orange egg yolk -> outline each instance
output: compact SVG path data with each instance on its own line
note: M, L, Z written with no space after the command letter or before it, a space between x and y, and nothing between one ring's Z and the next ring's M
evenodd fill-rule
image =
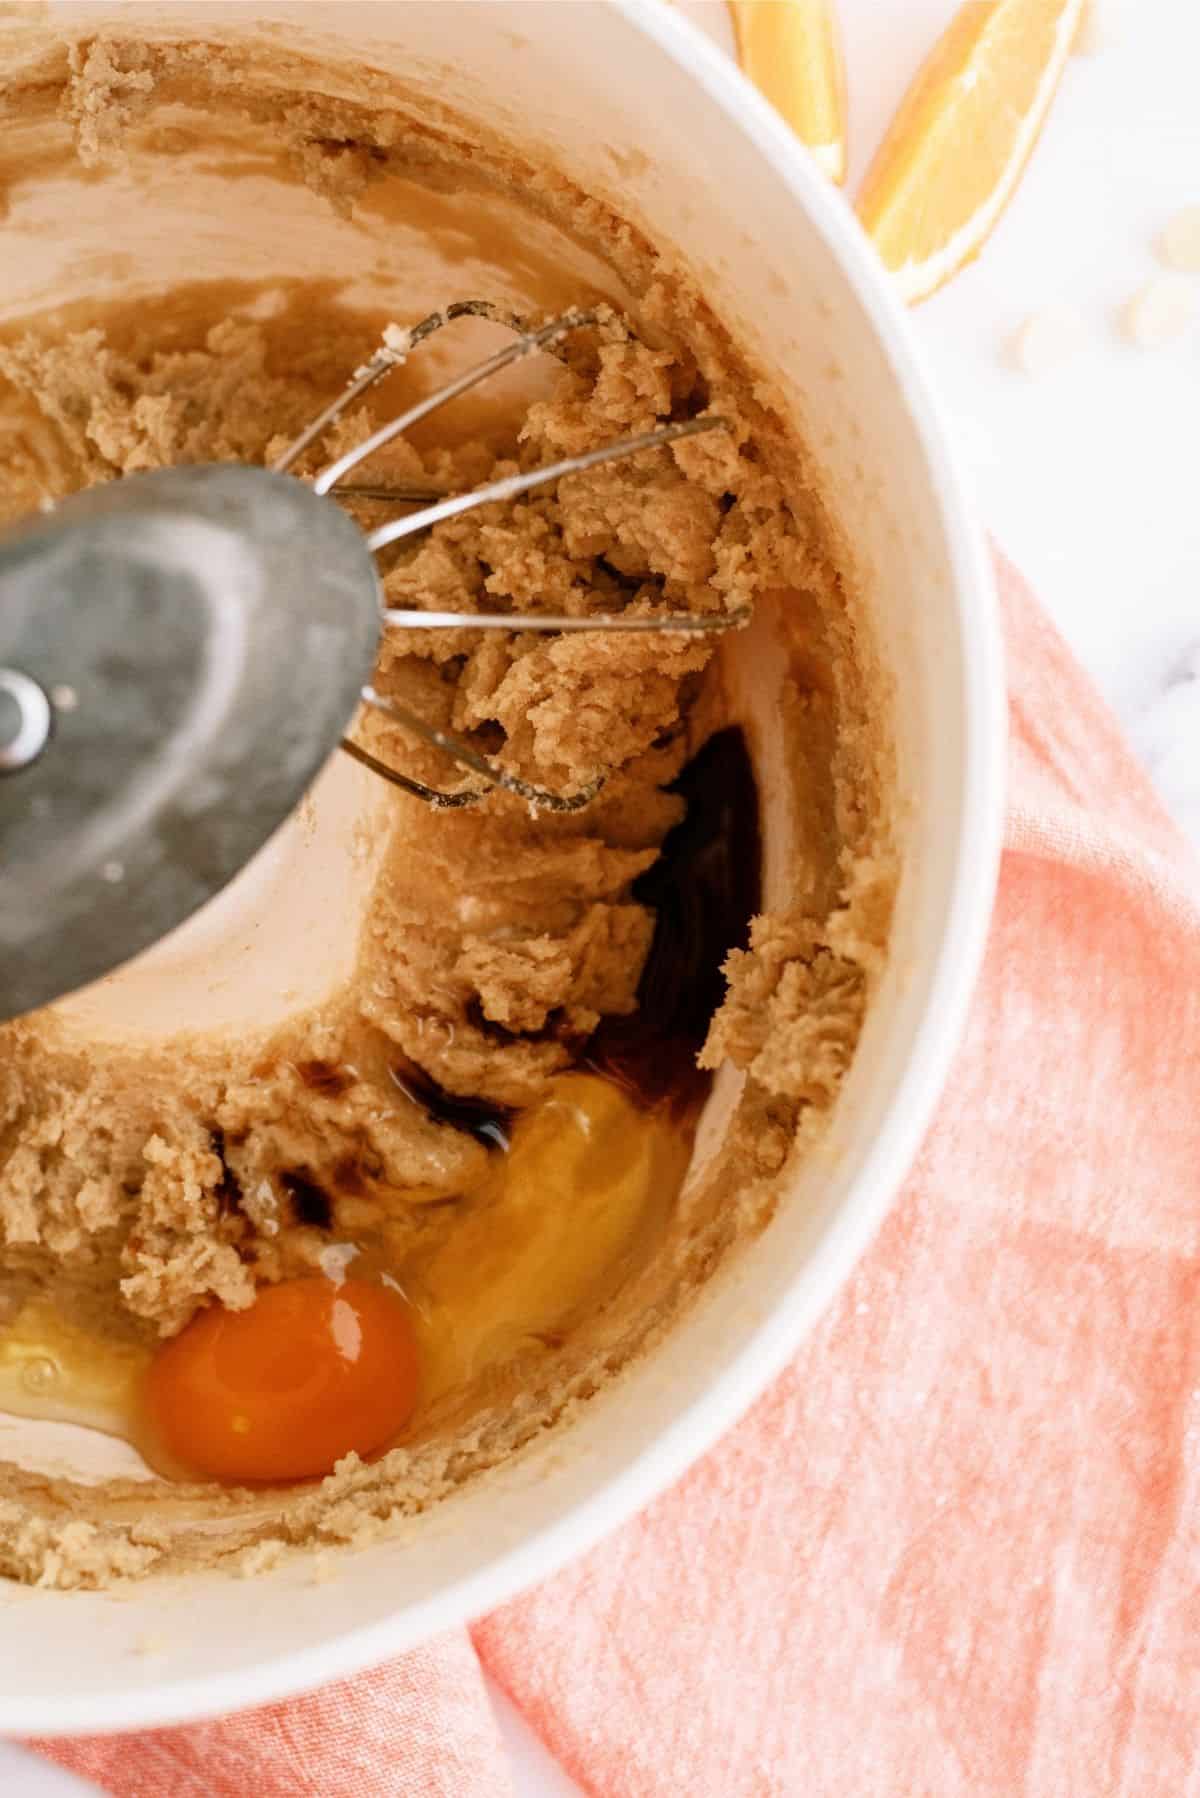
M229 1482L289 1480L326 1474L348 1451L370 1454L397 1433L414 1409L418 1382L417 1346L408 1305L386 1288L353 1278L338 1284L317 1275L262 1288L249 1310L230 1311L217 1307L201 1312L157 1353L146 1377L145 1399L151 1431L169 1455L193 1473Z

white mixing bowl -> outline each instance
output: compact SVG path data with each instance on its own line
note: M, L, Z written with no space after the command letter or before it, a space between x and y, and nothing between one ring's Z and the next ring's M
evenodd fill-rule
M827 499L853 547L853 578L871 611L878 650L893 679L905 859L890 962L831 1125L830 1152L800 1174L763 1235L728 1260L669 1338L587 1405L576 1423L379 1544L343 1554L328 1584L288 1565L249 1584L216 1574L150 1581L116 1595L8 1589L0 1601L0 1731L48 1733L121 1729L212 1714L287 1694L394 1654L499 1602L580 1552L671 1482L731 1424L787 1360L870 1238L906 1171L947 1074L985 938L998 856L1003 752L1003 679L990 567L905 317L850 212L781 122L726 59L661 3L376 4L141 0L127 7L103 1L49 6L50 27L73 36L106 27L228 42L252 33L324 61L363 60L525 145L541 140L548 160L640 222L653 241L680 244L727 322L791 404L824 475ZM22 243L0 279L0 314L32 299L51 236ZM78 223L77 257L112 247L112 216ZM135 1652L146 1636L165 1644L161 1657Z

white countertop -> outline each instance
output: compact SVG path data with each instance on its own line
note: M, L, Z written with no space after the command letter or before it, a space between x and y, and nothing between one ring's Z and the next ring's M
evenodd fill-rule
M1187 333L1164 350L1136 351L1118 336L1113 315L1126 297L1155 272L1153 240L1175 208L1200 202L1200 113L1195 98L1200 63L1200 10L1186 0L1114 0L1117 41L1097 57L1074 58L1024 183L982 258L914 315L934 373L946 397L985 517L1120 715L1173 809L1200 843L1200 313ZM849 72L853 187L900 93L933 37L954 11L955 0L841 0ZM1022 376L1003 364L1004 343L1029 312L1065 300L1084 313L1089 344L1071 363L1038 379ZM520 1798L568 1798L577 1792L502 1699L497 1702ZM78 1782L0 1743L0 1788L8 1798L71 1798L87 1790ZM712 0L685 5L720 35L725 9Z

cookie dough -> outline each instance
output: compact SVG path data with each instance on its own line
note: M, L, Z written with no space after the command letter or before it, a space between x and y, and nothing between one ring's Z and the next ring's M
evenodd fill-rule
M268 144L275 170L348 221L392 181L403 195L486 181L610 265L627 301L569 340L531 404L500 406L379 454L369 474L456 488L711 407L732 427L563 480L556 489L444 523L383 564L388 600L405 607L716 612L750 606L779 617L792 662L777 727L786 737L797 842L786 904L756 921L749 949L735 954L701 1060L746 1072L734 1119L719 1150L615 1291L517 1377L437 1408L419 1435L368 1466L351 1457L321 1484L251 1496L193 1485L87 1487L18 1466L0 1474L0 1571L67 1587L216 1559L255 1567L290 1549L362 1539L520 1449L646 1348L740 1236L763 1225L789 1161L815 1142L849 1061L885 946L895 873L887 808L887 736L872 712L869 648L842 589L832 536L799 445L685 275L613 215L557 178L529 179L491 145L471 158L382 105L240 80L224 51L108 41L79 47L6 102L23 121L40 114L87 204L97 172L177 157L202 135ZM488 1150L420 1102L420 1083L510 1108L533 1107L568 1072L602 1019L632 1015L655 919L633 890L684 809L670 784L730 707L712 640L640 636L504 636L464 630L388 636L375 683L530 779L568 793L602 780L598 799L576 815L538 815L503 793L462 811L436 812L400 793L352 979L337 1002L265 1035L216 1040L187 1026L165 1044L91 1053L58 1030L53 1009L0 1032L0 1308L38 1301L131 1344L176 1332L201 1304L249 1305L257 1284L321 1266L331 1240L386 1238L393 1259L452 1240L488 1179ZM223 291L206 282L8 322L0 339L0 460L12 517L78 486L187 460L270 460L369 354L389 317L312 280ZM435 785L456 783L444 760L372 713L358 727L371 753ZM302 474L364 437L389 406L383 391L329 434ZM562 301L550 273L530 280L552 310ZM381 517L376 501L353 500L364 525Z

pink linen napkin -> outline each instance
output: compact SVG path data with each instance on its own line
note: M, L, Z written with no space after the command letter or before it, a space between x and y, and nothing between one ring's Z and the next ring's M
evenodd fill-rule
M789 1369L737 1428L671 1491L581 1561L474 1627L474 1649L571 1774L597 1798L1174 1798L1200 1784L1200 886L1196 867L1090 686L1014 574L1000 567L1011 667L1011 812L993 935L964 1045L920 1160L872 1248ZM43 1751L125 1798L291 1793L366 1798L393 1793L493 1798L511 1789L468 1643L459 1636L340 1687L223 1722L120 1739L41 1743Z
M377 1798L515 1798L475 1653L466 1632L457 1632L377 1668L291 1701L270 1704L217 1721L130 1735L31 1741L27 1745L121 1798Z

